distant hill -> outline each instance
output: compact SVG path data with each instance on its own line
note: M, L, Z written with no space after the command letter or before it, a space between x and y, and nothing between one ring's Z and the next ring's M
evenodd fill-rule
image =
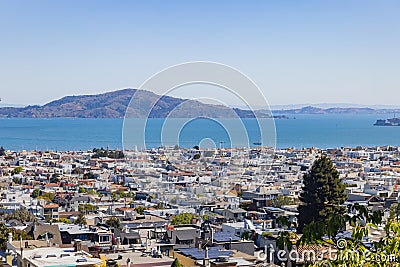
M400 113L400 109L376 109L365 107L349 107L345 108L337 107L327 108L323 108L311 106L301 108L291 109L273 110L273 114L387 114Z
M58 117L71 117L104 118L114 118L121 117L124 113L135 90L129 89L97 95L66 96L60 99L41 106L36 105L23 107L24 108L8 107L0 108L0 116L7 117L47 118Z
M310 103L308 104L292 104L274 105L270 105L271 110L289 110L300 109L306 107L314 107L323 109L334 108L370 108L376 110L387 110L400 109L400 105L392 105L366 104L344 103L316 103L312 104Z
M84 118L123 118L127 111L128 117L141 118L164 118L168 116L178 118L190 118L202 116L216 118L233 118L237 117L246 118L254 118L254 113L251 111L243 109L226 107L221 105L205 104L198 101L178 98L167 96L160 96L150 91L131 89L120 90L96 95L89 95L67 96L41 106L37 105L33 106L19 107L0 107L0 117L19 118L50 118L61 117ZM285 115L294 114L393 114L400 113L400 109L379 109L356 107L348 107L344 108L338 107L325 108L310 106L300 108L273 110L274 118L289 118ZM255 113L259 118L270 118L272 113L267 110L257 110ZM128 106L134 94L135 96L130 106Z
M94 95L67 96L49 103L42 106L10 107L4 107L0 108L0 117L39 118L70 117L77 118L124 118L126 110L130 117L138 117L163 118L167 116L185 118L183 117L205 116L219 118L227 118L239 116L243 118L251 118L255 116L251 111L238 109L233 109L220 105L205 104L198 101L176 98L168 96L159 96L149 91L130 89L125 89L117 91ZM259 111L256 116L263 117L269 117L270 112L266 112ZM127 108L130 102L132 97L136 92L135 97L128 110ZM150 114L146 113L151 110Z

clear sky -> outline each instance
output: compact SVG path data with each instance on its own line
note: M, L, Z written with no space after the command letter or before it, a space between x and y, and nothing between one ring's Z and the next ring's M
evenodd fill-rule
M166 67L183 62L196 60L215 61L233 66L251 77L261 88L271 104L285 104L339 102L366 104L400 104L400 1L371 1L365 0L311 1L285 0L265 1L214 1L148 1L55 0L25 1L0 0L0 97L4 103L23 104L42 104L66 95L91 94L138 86L148 77Z

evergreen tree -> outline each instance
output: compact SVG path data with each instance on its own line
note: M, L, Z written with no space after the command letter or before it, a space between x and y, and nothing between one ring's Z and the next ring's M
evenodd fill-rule
M14 219L19 221L23 223L32 222L36 221L36 219L32 212L31 212L25 208L21 208L16 210L15 211L4 216L4 220L7 221Z
M74 224L81 225L85 225L87 224L85 216L83 214L79 214L77 218L74 222Z
M340 178L338 173L331 160L324 156L320 157L322 158L316 160L308 173L303 176L303 191L300 195L300 199L301 203L298 208L299 215L298 216L298 232L302 233L304 226L305 226L312 222L325 222L329 215L343 215L346 210L346 208L342 205L347 198L345 191L345 186Z
M142 206L138 206L136 209L137 214L142 215L144 214L144 207Z
M192 222L193 216L192 214L188 213L182 213L177 215L172 219L171 224L174 225L190 224Z
M106 221L106 224L111 227L118 229L121 229L121 225L120 220L116 217L112 217Z
M171 267L183 267L183 266L180 262L178 258L176 258L171 265Z
M21 230L19 230L6 226L4 222L0 222L0 250L6 250L6 246L8 238L9 233L12 233L13 239L14 240L20 240L22 237L22 240L32 240L32 237L28 235L28 234Z
M41 194L41 190L39 189L34 189L34 190L31 195L32 198L36 198L40 196Z

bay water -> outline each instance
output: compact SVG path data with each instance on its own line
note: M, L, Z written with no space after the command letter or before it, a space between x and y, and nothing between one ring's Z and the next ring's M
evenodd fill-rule
M88 150L98 147L121 148L127 144L123 139L123 134L129 133L130 140L128 149L143 148L143 140L135 140L135 136L139 136L141 131L145 132L144 141L146 148L157 147L161 145L178 145L182 147L192 147L200 144L212 144L219 147L237 146L230 138L238 128L231 126L235 123L227 119L218 124L215 120L203 119L188 120L182 119L168 119L169 128L179 128L173 136L164 135L165 119L147 119L145 129L124 129L124 119L55 118L48 119L34 118L0 118L0 145L11 150L55 150L59 151ZM400 146L400 127L384 127L372 126L377 119L387 119L386 115L361 115L349 114L343 115L294 115L288 115L289 119L276 119L272 122L268 119L268 133L261 133L256 119L242 119L246 135L242 137L252 146L258 143L261 135L271 137L271 142L276 143L276 147L280 148L297 147L295 148L311 147L326 148L387 145ZM270 127L275 123L276 135Z

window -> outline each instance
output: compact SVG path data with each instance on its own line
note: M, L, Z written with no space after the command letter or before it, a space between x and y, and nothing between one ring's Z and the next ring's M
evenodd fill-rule
M110 236L106 235L102 235L100 236L99 237L99 242L109 242L110 240Z
M54 235L52 233L48 232L46 233L45 233L41 235L38 236L37 240L46 240L46 235L49 241L50 240L54 238Z

